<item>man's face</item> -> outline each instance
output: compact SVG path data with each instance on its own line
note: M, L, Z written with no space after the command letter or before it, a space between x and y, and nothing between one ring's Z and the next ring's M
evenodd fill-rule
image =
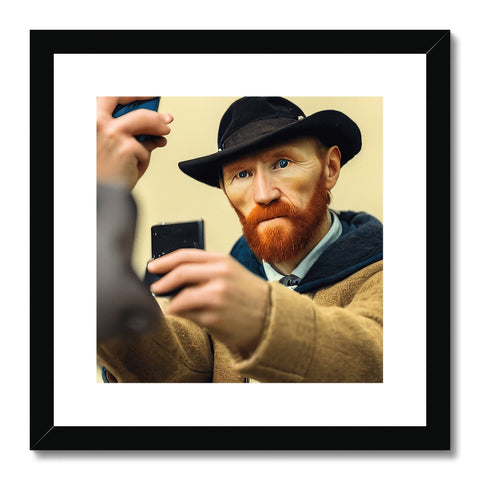
M293 259L306 249L318 233L327 213L327 189L325 180L327 168L321 157L316 141L309 138L302 138L243 157L222 167L224 189L242 224L244 235L250 247L256 256L270 263L277 263Z

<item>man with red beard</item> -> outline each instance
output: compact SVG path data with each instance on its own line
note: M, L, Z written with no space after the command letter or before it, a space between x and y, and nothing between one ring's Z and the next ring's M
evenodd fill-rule
M342 166L356 155L361 147L361 134L356 124L343 113L332 110L320 111L308 117L294 104L282 97L244 97L231 105L220 121L218 137L219 151L211 155L181 162L180 169L200 182L223 189L243 225L243 234L228 255L190 249L180 250L149 262L148 273L163 276L149 286L155 295L181 289L164 308L153 330L137 336L115 338L99 343L98 355L105 368L105 381L116 382L381 382L383 378L383 277L382 224L366 213L334 212L329 209L330 191L336 184ZM154 118L143 119L145 133L155 134ZM100 172L103 159L112 158L100 148L98 156ZM108 128L97 124L99 143ZM138 164L133 155L128 170L131 178L132 165ZM131 189L136 182L135 178L128 183Z

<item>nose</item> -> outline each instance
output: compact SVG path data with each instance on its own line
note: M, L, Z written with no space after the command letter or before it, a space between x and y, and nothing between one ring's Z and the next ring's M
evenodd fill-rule
M254 177L253 184L253 197L255 202L259 204L263 204L267 205L271 203L271 202L280 198L280 193L279 189L275 185L273 180L269 174L259 169L256 173Z

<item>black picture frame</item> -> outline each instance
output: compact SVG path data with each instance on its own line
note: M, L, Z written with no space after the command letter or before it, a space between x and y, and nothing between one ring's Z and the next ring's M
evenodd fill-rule
M449 251L450 203L450 30L294 31L229 30L200 31L93 31L31 30L30 35L30 147L43 153L41 162L31 154L30 173L31 248L30 383L30 450L203 450L413 450L450 450L450 280ZM266 53L399 54L416 54L425 56L426 65L427 163L426 195L427 199L427 276L426 323L427 327L426 426L308 427L298 426L216 427L55 426L54 421L54 391L53 226L54 179L53 160L53 112L54 54L74 54L121 53L145 54L154 53L244 53L249 54ZM42 218L42 235L34 235L37 218ZM35 272L42 272L42 290L35 282ZM443 257L440 267L434 255L440 247ZM187 36L194 36L194 41L184 42ZM249 38L248 44L238 38Z

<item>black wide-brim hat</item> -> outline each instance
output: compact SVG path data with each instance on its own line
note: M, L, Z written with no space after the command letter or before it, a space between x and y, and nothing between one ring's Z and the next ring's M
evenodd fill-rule
M339 147L341 154L341 167L359 152L361 148L361 133L356 123L346 115L339 111L333 110L325 110L317 112L307 117L299 107L282 97L244 97L234 102L227 110L220 121L217 141L219 150L215 153L197 158L180 162L178 166L186 174L199 181L219 188L219 175L221 166L244 155L297 137L310 136L317 137L327 148L335 145Z

